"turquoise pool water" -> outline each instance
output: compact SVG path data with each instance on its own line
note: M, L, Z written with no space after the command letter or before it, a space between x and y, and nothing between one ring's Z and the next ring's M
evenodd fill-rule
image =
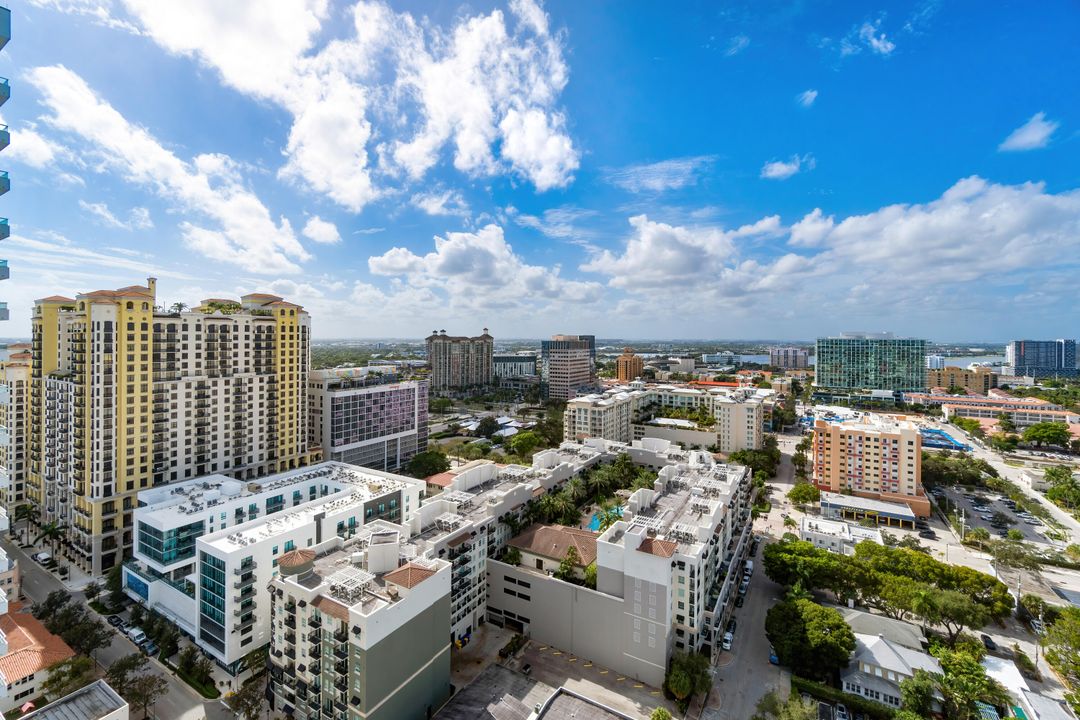
M598 532L600 527L600 516L598 513L594 513L592 517L589 525L589 529L594 532ZM617 506L616 509L617 514L621 517L623 512L623 506Z

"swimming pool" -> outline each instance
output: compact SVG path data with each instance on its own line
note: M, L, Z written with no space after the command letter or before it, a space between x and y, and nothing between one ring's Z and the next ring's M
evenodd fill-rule
M594 513L589 524L589 531L598 532L600 528L600 517L599 513ZM618 505L615 509L620 518L623 512L623 507Z

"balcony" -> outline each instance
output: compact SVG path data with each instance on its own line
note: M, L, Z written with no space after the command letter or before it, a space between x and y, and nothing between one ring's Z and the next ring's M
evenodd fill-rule
M342 646L335 649L333 653L334 657L339 660L346 660L348 657L348 650L347 646Z
M5 321L9 320L9 310L6 302L0 302L0 321ZM8 238L9 234L8 227L6 219L0 219L3 222L0 225L0 239Z
M239 594L234 596L233 599L234 602L239 603L248 598L253 597L255 593L253 585L247 585Z
M248 605L240 607L234 609L233 614L235 617L239 617L248 612L253 612L257 606L257 602L253 601Z
M0 125L0 150L1 150L9 146L10 142L10 133L7 125Z
M0 77L0 105L4 105L10 97L10 85L8 79Z
M238 580L233 583L233 588L239 590L255 583L256 577L252 572L243 576Z
M247 572L250 572L256 569L257 565L256 561L248 561L243 563L238 567L233 569L234 575L242 575Z
M241 620L235 625L235 629L239 631L255 625L255 618L253 613ZM253 608L248 608L249 611Z
M10 278L10 272L7 259L2 259L4 260L0 260L0 280L6 280Z

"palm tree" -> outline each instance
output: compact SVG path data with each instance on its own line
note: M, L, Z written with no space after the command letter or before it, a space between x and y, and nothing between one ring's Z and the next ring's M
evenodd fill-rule
M578 503L586 497L587 491L584 483L580 477L573 477L564 484L563 492L567 493L570 498Z
M553 503L554 515L564 521L570 519L570 516L577 511L577 507L567 494L563 493L559 493L554 496L548 496L553 498Z
M990 538L989 532L986 528L978 527L969 530L964 539L969 539L977 543L982 547Z
M537 516L545 522L549 522L558 514L556 496L552 494L545 494L539 500L537 504Z
M185 303L181 302L176 302L171 305L169 309L171 313L181 313L189 308Z
M41 526L38 536L33 540L34 544L43 539L49 539L54 557L56 554L56 545L66 537L67 526L54 521Z
M594 494L598 504L601 498L610 489L610 478L608 472L604 472L606 468L597 468L586 477L585 483L591 494Z
M40 516L40 512L35 506L28 504L23 504L16 507L14 515L14 519L16 523L20 520L24 520L23 532L24 540L24 545L28 540L29 526L31 522L36 523Z

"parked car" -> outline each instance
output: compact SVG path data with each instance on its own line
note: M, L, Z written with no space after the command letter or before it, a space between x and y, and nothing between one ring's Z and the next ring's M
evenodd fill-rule
M843 703L838 703L835 708L835 720L851 720L849 715L846 707Z
M726 628L727 632L731 633L733 634L736 630L737 626L737 622L735 618L729 620Z
M155 655L158 651L158 646L151 640L147 639L145 642L139 645L140 648L146 655L151 656Z
M738 595L735 601L735 607L743 607L745 600L744 595Z
M930 539L935 539L937 536L935 532L930 529L925 529L927 530L922 530L918 533L919 537Z
M1036 618L1030 619L1030 625L1033 631L1037 634L1041 635L1044 631L1044 625L1042 621Z
M124 620L118 615L109 615L107 619L108 624L113 627L118 627L124 624Z
M42 551L35 554L31 556L34 561L42 565L46 565L52 558L51 554L47 552Z
M137 646L147 640L147 637L144 631L138 627L132 627L127 630L127 635Z
M779 665L779 660L774 648L770 644L769 653L769 663L775 665Z
M730 632L726 632L722 640L722 650L730 650L732 646L733 640L733 634Z
M985 634L981 634L980 638L986 650L992 652L997 650L997 646L993 639L989 635Z
M530 663L526 663L522 666L521 671L522 673L527 676L531 673L532 668Z

